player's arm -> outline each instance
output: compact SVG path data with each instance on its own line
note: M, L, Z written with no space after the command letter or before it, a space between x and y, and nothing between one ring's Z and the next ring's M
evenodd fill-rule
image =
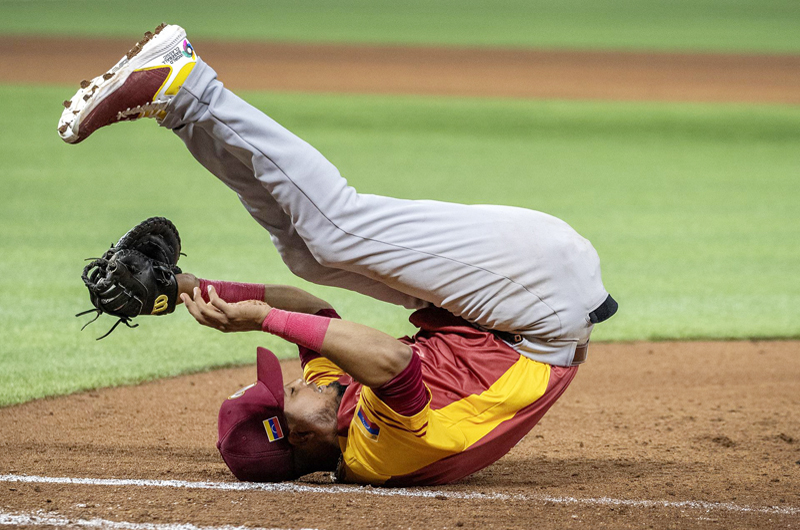
M228 303L250 300L264 301L271 306L282 310L323 316L338 319L338 314L327 302L299 288L284 285L256 284L205 280L198 278L191 274L178 274L177 279L180 292L193 297L194 288L200 288L204 301L208 303L208 285L214 286L218 296ZM318 361L320 354L300 345L298 351L303 371L304 379L319 384L325 384L340 379L344 373L341 368L326 360Z
M195 288L202 288L209 284L214 285L218 295L228 303L252 299L257 299L267 303L271 306L282 310L310 314L315 314L325 309L332 309L331 305L325 301L299 288L283 285L261 284L248 284L202 280L191 274L184 273L176 275L179 291L178 296L185 294L191 297ZM204 293L204 301L208 302L208 295ZM220 292L221 286L225 292Z
M410 365L413 354L411 348L381 331L357 323L274 308L267 302L251 301L229 304L218 296L212 286L208 291L208 304L204 300L199 288L194 288L191 298L186 292L180 295L188 310L200 324L226 332L264 330L319 353L334 363L359 382L370 387L377 388L393 379Z

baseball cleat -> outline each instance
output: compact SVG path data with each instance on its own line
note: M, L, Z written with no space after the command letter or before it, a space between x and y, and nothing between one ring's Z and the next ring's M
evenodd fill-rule
M131 121L146 117L155 118L160 121L166 114L167 105L177 93L195 65L197 57L186 36L185 30L179 26L161 24L153 32L149 32L112 68L105 73L91 80L82 80L80 89L70 100L64 101L64 110L58 124L58 135L67 143L79 143L99 128L122 121Z

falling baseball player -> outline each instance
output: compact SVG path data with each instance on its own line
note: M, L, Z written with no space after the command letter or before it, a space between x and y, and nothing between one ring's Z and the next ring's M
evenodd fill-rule
M358 193L318 151L224 87L211 67L197 57L182 27L162 25L143 39L113 69L87 82L65 106L57 132L67 143L78 143L105 125L149 116L177 134L203 166L236 192L247 211L268 233L290 271L313 283L344 288L414 310L409 320L420 329L415 336L397 339L369 327L341 319L330 304L295 287L203 280L176 268L181 244L173 225L161 217L150 220L131 231L83 274L98 313L110 313L126 323L137 314L169 314L181 301L200 324L226 332L265 331L298 345L304 377L284 386L279 363L271 352L258 348L257 382L231 396L220 409L218 447L231 472L242 481L286 481L314 471L334 471L338 481L390 486L441 484L458 480L493 463L521 441L566 389L586 357L592 327L613 315L618 306L602 285L598 255L590 243L563 221L540 212L514 207L405 200Z

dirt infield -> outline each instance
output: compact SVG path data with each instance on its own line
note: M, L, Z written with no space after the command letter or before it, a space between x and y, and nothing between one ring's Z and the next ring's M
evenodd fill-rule
M36 510L52 511L73 520L98 518L143 523L179 523L219 526L228 524L286 528L522 528L669 527L692 528L790 528L800 526L800 352L794 342L723 342L595 345L570 389L529 435L500 462L455 485L430 489L389 491L349 487L343 492L301 490L331 481L324 474L310 475L288 491L231 491L145 484L51 484L43 478L29 483L11 482L8 475L105 479L173 480L236 485L214 448L217 411L222 399L255 378L253 366L33 402L0 410L0 476L0 513L29 513ZM283 363L286 379L299 376L298 362Z
M212 42L195 42L199 54L216 69L224 82L233 89L263 89L293 91L419 94L582 99L800 103L800 56L692 54L463 49L389 46L385 47ZM39 82L76 84L80 79L93 77L114 64L133 43L125 40L66 39L0 36L0 82Z
M787 342L646 343L593 345L573 385L536 428L500 462L455 485L432 489L393 490L333 486L325 474L312 475L289 485L254 488L234 481L215 449L217 409L226 396L255 379L253 366L33 402L0 410L0 524L36 527L86 526L157 530L188 524L222 528L237 525L274 528L566 528L798 528L800 520L800 343ZM638 100L800 102L800 57L496 51L217 43L197 43L200 52L232 88L347 92ZM131 42L66 40L0 37L0 82L75 83L112 65ZM298 377L300 365L296 361L284 363L285 378Z

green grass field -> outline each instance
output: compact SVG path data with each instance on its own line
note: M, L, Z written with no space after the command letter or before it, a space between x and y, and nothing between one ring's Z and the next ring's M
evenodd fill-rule
M595 330L593 340L800 338L800 283L794 279L800 257L800 227L796 213L800 187L800 106L613 103L247 93L246 98L320 148L361 192L477 203L505 203L543 210L565 219L592 241L602 257L605 284L621 303L621 313ZM133 224L151 215L166 215L180 227L186 255L180 266L206 278L295 284L333 302L344 316L398 335L411 332L406 311L353 294L306 284L286 271L265 233L245 212L234 195L193 160L176 137L150 123L124 124L102 131L79 147L62 144L55 132L61 101L74 93L74 87L0 86L0 196L4 197L0 214L0 406L46 396L253 361L256 344L272 347L281 357L295 355L294 348L264 334L224 335L198 326L183 309L165 318L140 318L138 330L122 328L100 343L95 341L114 321L105 317L79 334L83 320L71 316L91 306L79 276L85 258L96 256ZM793 0L674 0L454 1L290 0L179 3L6 0L0 4L0 34L54 34L137 37L161 21L181 23L197 38L428 45L800 53L800 4Z
M602 258L605 284L621 303L621 313L595 330L594 340L799 337L800 282L792 281L800 255L800 232L795 203L800 194L800 107L762 106L514 101L420 97L339 96L247 93L247 99L320 148L361 191L410 198L432 198L473 203L505 203L545 210L567 220L594 243ZM293 348L262 334L226 335L197 326L184 310L165 318L140 318L139 330L119 329L103 342L94 341L113 321L105 317L79 334L81 321L71 315L90 306L79 276L83 258L96 256L128 228L149 215L166 215L180 227L185 250L184 269L205 277L301 285L334 303L345 317L397 334L410 332L406 311L340 291L308 285L288 274L261 228L250 219L233 194L193 160L176 137L151 122L118 125L101 131L80 146L65 146L54 132L61 102L74 88L0 86L0 112L13 126L0 129L1 186L0 235L4 255L0 265L0 405L43 396L252 361L256 344L271 346L282 356L293 355Z
M190 37L321 42L342 42L569 48L688 50L794 53L800 52L800 4L795 0L612 0L600 2L588 0L413 0L398 2L371 0L287 0L218 2L211 0L196 0L190 3L141 0L133 3L117 0L102 2L83 0L39 1L7 0L0 4L0 33L50 33L76 35L130 36L134 40L143 32L162 21L181 24L189 30Z

